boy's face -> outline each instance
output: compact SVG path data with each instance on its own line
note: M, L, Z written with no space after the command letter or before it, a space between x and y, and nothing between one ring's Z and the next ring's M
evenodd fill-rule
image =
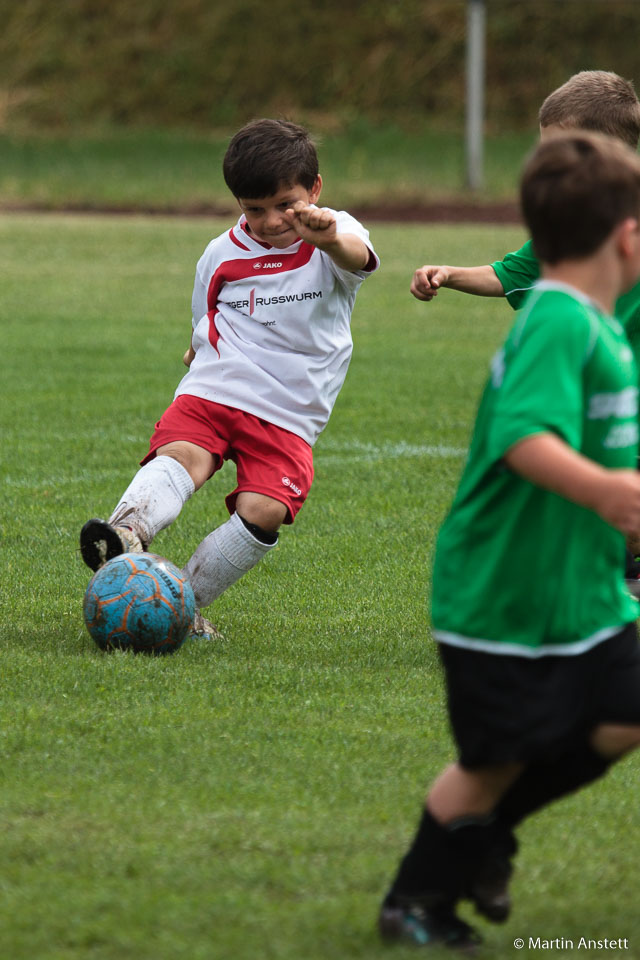
M258 198L237 198L240 207L246 218L250 231L257 240L283 250L300 238L286 216L286 211L298 201L313 205L319 197L322 185L322 177L318 176L314 186L309 190L299 184L292 186L281 186L273 196Z

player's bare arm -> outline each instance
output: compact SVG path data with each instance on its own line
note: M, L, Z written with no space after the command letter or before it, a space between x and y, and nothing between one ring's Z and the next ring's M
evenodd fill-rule
M578 453L555 434L540 433L525 438L513 446L505 455L504 460L508 467L532 483L596 512L605 521L628 536L640 534L640 473L632 469L607 469Z
M189 368L192 362L195 357L195 352L190 342L189 348L185 352L183 356L183 363Z
M497 297L504 296L504 289L492 266L488 265L473 267L460 267L444 265L424 265L415 271L410 289L413 296L422 301L428 302L436 296L440 287L445 287L467 293L483 296Z
M303 240L316 246L331 257L338 266L345 270L354 271L365 269L369 261L370 253L362 239L352 234L338 233L336 219L330 210L307 204L298 200L293 206L287 210L285 216Z

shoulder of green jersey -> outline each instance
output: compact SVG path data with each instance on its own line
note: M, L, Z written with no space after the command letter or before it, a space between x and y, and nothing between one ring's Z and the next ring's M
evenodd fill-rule
M536 282L530 289L538 294L537 297L533 292L520 314L520 318L516 323L515 335L517 343L524 330L528 317L542 295L546 293L559 293L564 294L581 305L585 310L590 326L589 337L583 358L583 363L587 363L592 354L598 339L599 331L598 324L600 319L604 319L618 333L623 333L623 328L616 318L606 313L600 306L581 290L567 283L543 279Z

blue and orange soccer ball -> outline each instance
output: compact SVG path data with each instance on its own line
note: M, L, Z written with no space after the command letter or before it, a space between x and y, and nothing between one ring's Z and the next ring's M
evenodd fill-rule
M124 553L110 560L94 574L86 590L83 605L84 620L90 635L102 650L120 649L153 654L173 653L182 645L193 622L195 611L195 601L192 587L177 567L166 559L154 554Z

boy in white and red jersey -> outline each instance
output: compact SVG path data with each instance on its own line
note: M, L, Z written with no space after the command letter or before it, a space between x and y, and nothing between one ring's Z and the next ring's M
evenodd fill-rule
M347 372L352 350L350 318L359 285L380 265L365 228L349 214L315 206L322 188L315 147L304 129L290 122L265 119L246 124L231 140L222 165L226 182L242 213L236 225L212 241L197 264L192 303L192 339L183 359L189 370L177 387L174 400L156 425L147 456L107 522L93 519L84 524L80 539L82 558L93 571L120 552L146 550L156 534L175 520L186 501L230 458L237 464L237 486L225 499L231 517L202 541L185 567L197 601L196 632L207 635L216 632L200 613L276 545L280 524L293 522L309 491L313 477L312 447L328 419Z

